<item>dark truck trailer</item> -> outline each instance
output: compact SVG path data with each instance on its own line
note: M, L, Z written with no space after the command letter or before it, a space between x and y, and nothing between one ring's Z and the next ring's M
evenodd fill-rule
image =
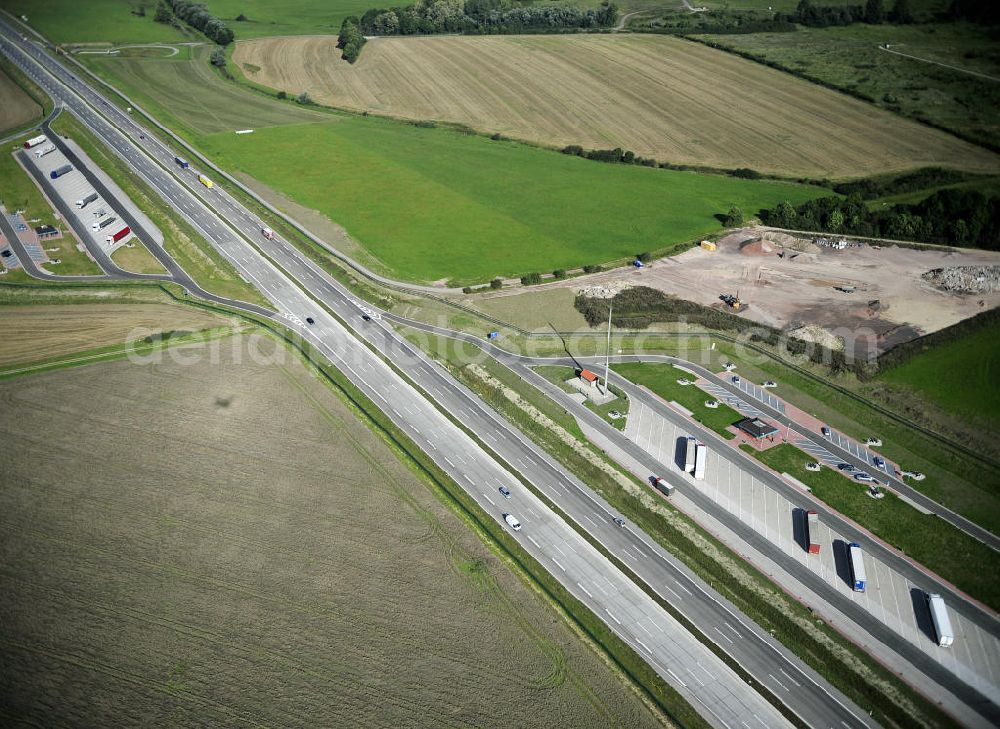
M180 157L175 157L175 163L183 169L189 169L189 162L184 159Z
M56 179L72 171L73 169L72 165L67 164L60 167L50 172L50 179Z
M92 202L96 201L99 196L96 192L92 192L80 200L76 201L75 206L80 209L85 207Z

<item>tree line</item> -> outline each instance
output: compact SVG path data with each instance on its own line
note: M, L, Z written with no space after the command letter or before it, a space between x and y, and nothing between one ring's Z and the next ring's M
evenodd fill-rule
M345 19L342 24L338 38L338 42L337 47L342 50L342 58L351 63L355 63L366 40L361 32L359 28L359 21L357 17L352 16Z
M186 23L201 32L220 46L226 46L234 40L234 33L219 19L209 13L205 5L191 0L166 0L175 15ZM171 23L169 11L165 5L161 2L157 9L154 19L158 22Z
M794 207L788 202L780 203L776 208L761 211L760 218L766 225L789 229L826 231L831 233L969 247L1000 251L1000 198L990 197L978 191L951 188L937 191L921 201L913 204L900 204L872 209L866 204L860 193L855 192L845 198L837 197L818 198Z
M535 30L576 29L599 29L613 26L617 18L617 6L607 0L598 8L586 10L570 6L549 6L541 7L514 5L498 0L426 0L408 6L385 9L371 8L361 16L357 26L363 35L404 35L446 33L485 34L516 33Z

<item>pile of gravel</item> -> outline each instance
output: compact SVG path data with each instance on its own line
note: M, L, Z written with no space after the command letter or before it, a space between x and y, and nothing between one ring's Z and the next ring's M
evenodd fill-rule
M947 291L961 293L980 294L992 293L1000 291L1000 264L991 266L971 266L940 268L932 270L922 274L922 278L938 288Z

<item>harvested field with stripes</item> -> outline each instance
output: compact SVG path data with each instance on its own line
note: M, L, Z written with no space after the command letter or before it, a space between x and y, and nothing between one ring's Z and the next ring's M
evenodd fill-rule
M936 165L979 171L998 171L1000 156L855 99L736 56L676 38L657 36L547 36L378 38L368 43L355 65L342 61L333 36L265 38L237 43L233 58L251 81L295 94L304 91L323 104L405 118L460 123L481 131L552 146L579 145L589 149L621 147L662 162L720 168L748 167L764 172L798 176L844 178Z

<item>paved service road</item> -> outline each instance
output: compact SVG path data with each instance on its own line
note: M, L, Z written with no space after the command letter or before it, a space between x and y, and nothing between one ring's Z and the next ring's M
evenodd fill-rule
M530 481L566 482L567 477L537 448L453 380L447 372L415 351L391 330L376 322L362 323L354 299L337 282L281 238L265 244L259 237L259 220L220 189L202 189L191 174L173 167L171 151L134 124L132 119L109 104L33 45L15 40L8 29L2 47L39 84L62 102L197 228L249 280L254 283L278 310L278 317L317 348L394 421L499 522L506 507L515 512L525 528L514 535L521 545L624 640L715 726L735 727L749 719L764 727L790 725L762 695L742 681L724 662L678 625L671 615L524 487L487 452L341 322L349 322L394 363L407 352L414 360L402 362L408 376L446 406L447 411L486 442L497 441L511 456L504 459ZM777 694L813 726L871 726L865 715L830 688L804 675L803 688L792 692L771 686L761 690ZM747 664L746 668L766 686L767 674L780 669L771 655L766 665ZM499 485L509 486L515 494L509 505L497 502ZM252 240L266 246L268 259L248 242ZM631 530L620 530L617 539L637 536ZM30 59L27 54L58 77L58 82ZM315 300L322 300L334 314L328 313Z

